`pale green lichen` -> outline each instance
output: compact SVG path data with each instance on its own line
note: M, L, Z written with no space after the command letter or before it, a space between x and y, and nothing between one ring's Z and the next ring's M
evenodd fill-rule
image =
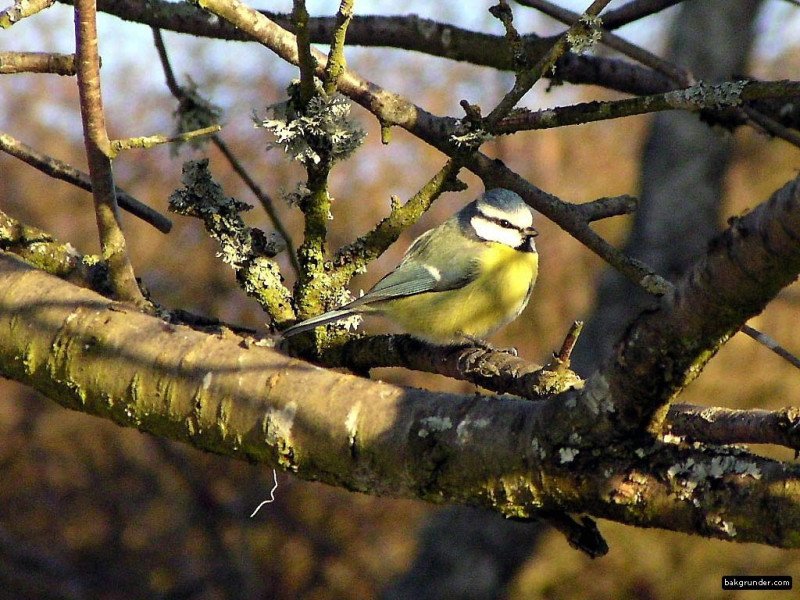
M294 317L291 307L291 295L284 285L279 268L270 258L286 248L281 236L246 226L239 213L252 209L250 205L225 195L221 187L212 177L208 168L208 160L185 162L183 170L183 182L185 187L172 193L169 199L169 207L172 212L201 219L211 237L219 243L218 256L236 271L238 280L247 293L256 298L275 320L281 323Z
M566 464L572 462L580 452L578 448L564 447L559 449L559 455L561 464Z
M422 418L420 421L424 426L418 432L419 437L424 438L433 433L445 431L452 429L453 425L449 417L441 417L434 416Z
M491 140L495 137L482 129L470 130L460 126L450 137L451 142L454 143L457 147L467 149L480 147L484 143Z
M581 27L574 28L567 33L567 41L570 47L571 51L577 54L582 54L591 49L599 43L602 37L602 19L598 16L590 16L585 14L580 17L579 24Z
M292 431L297 410L297 404L293 401L280 408L272 407L268 409L264 417L262 429L265 442L276 450L278 455L278 465L295 471L297 467L294 461L294 450L292 444Z
M738 106L742 104L742 93L748 82L741 81L727 82L713 85L700 81L692 87L667 93L663 97L672 108L687 110L712 109L720 109Z
M348 158L363 142L366 132L354 124L350 117L351 103L339 93L327 98L322 92L312 97L303 108L299 109L294 99L294 88L290 86L290 100L267 106L267 117L255 117L256 126L267 129L276 139L267 148L281 147L290 158L306 165L330 164Z
M460 422L456 428L457 437L460 444L468 442L471 438L472 431L476 429L484 429L490 425L490 421L487 419L474 419L467 417Z

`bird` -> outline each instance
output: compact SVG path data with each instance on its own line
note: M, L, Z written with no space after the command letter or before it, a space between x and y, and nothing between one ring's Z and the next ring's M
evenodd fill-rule
M538 234L533 225L533 213L519 195L509 189L497 188L487 191L437 226L425 232L413 241L399 264L363 295L341 307L297 323L281 333L286 338L358 314L377 314L385 317L411 336L436 345L474 345L490 347L484 340L487 336L516 319L527 305L538 274L538 255L534 241Z

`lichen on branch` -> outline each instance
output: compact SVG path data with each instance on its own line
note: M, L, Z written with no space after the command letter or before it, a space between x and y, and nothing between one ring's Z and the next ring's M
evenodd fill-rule
M185 187L172 193L169 199L169 210L181 215L202 219L207 231L221 246L217 255L234 269L238 281L246 293L257 300L278 325L294 318L290 292L283 284L283 278L277 265L271 258L278 254L283 248L277 239L256 228L246 226L239 213L252 209L250 205L225 195L220 185L214 181L208 167L208 159L185 162L182 180Z

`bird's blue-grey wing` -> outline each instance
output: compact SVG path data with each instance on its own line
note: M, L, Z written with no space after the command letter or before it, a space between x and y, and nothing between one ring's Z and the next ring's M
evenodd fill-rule
M455 257L440 268L433 266L433 262L442 264L440 260L428 260L430 252L429 238L426 231L409 249L406 256L396 269L385 276L366 294L348 305L353 308L395 298L430 292L438 292L460 288L477 277L476 262L471 258Z

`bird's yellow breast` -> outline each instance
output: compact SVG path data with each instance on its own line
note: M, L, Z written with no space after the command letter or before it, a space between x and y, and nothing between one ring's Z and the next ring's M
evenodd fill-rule
M429 341L442 344L463 341L464 336L483 338L516 318L526 305L538 272L538 254L518 251L503 244L493 244L481 253L477 278L461 288L438 292L429 292L392 300L383 305L380 311L410 334Z

